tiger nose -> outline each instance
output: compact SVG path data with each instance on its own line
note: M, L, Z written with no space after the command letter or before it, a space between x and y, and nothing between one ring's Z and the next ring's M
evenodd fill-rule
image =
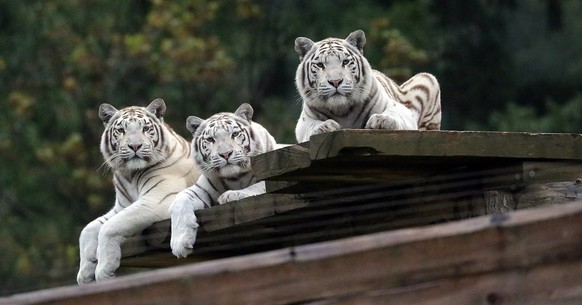
M135 152L137 152L142 145L143 144L128 144L129 147Z
M343 79L335 79L327 81L333 86L336 88L340 86L339 85L343 82Z
M228 151L228 152L219 153L219 155L223 157L226 160L228 160L231 155L232 155L232 151Z

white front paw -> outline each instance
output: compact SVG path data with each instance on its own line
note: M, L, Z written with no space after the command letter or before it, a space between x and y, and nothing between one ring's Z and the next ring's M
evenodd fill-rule
M95 271L95 280L99 282L107 279L115 277L115 269L113 270L106 270L108 269L102 265L104 264L98 264L98 265Z
M311 132L311 135L319 134L329 132L340 130L341 127L340 127L339 123L334 120L330 119L324 121Z
M172 253L178 258L185 258L193 252L193 247L196 240L197 229L192 228L188 228L183 230L178 234L172 234L171 241L171 245Z
M193 212L189 214L182 214L175 217L172 214L172 228L170 244L173 254L179 258L184 258L193 252L193 247L196 240L198 224L197 223L196 217Z
M398 130L406 130L417 129L409 123L405 121L403 118L396 116L388 114L372 114L368 120L365 127L367 129L375 129Z
M228 202L240 200L248 197L251 195L246 192L238 190L228 190L223 193L223 194L219 196L217 200L219 204L223 204Z
M90 283L94 281L95 281L95 272L97 264L96 260L92 261L84 260L84 262L81 262L79 270L77 276L77 282L79 285L84 284Z
M79 240L80 256L80 261L79 270L77 276L77 280L78 284L86 284L95 281L95 272L97 264L97 247L98 235L101 225L98 221L93 221L82 230Z

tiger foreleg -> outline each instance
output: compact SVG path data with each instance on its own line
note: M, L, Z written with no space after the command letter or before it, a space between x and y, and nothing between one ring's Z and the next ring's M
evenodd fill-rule
M263 181L253 184L246 188L238 190L229 190L225 191L222 195L218 197L218 203L221 204L228 202L240 200L248 197L262 194L266 192L265 182Z
M172 252L177 258L184 258L193 252L193 247L196 241L198 227L199 227L196 216L194 212L197 208L199 209L204 207L203 202L194 202L196 199L191 198L185 191L181 191L176 197L169 210L171 218L171 237L170 244ZM197 207L197 203L202 206Z
M85 227L82 231L79 238L80 252L80 265L77 277L78 284L86 284L95 281L95 271L97 264L97 251L99 230L103 224L98 220L94 220Z
M115 276L115 271L119 268L122 255L121 248L122 243L127 239L142 231L146 228L154 223L167 218L167 210L161 208L159 203L150 203L136 202L123 210L103 224L99 232L97 252L97 265L95 273L95 277L96 281L104 280Z

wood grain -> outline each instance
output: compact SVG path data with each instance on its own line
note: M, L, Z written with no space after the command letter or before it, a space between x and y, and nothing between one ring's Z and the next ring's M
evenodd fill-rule
M292 145L272 151L258 155L252 158L252 167L256 177L260 180L263 180L281 175L291 171L309 167L311 165L311 161L309 157L309 143L305 142L297 145Z
M312 136L310 140L310 159L317 160L338 156L344 153L358 149L364 154L376 154L396 156L421 156L460 157L464 156L477 157L538 159L555 159L582 160L582 134L534 133L507 132L441 131L397 131L375 130L352 130L346 129L329 133Z
M129 304L265 304L403 304L530 304L579 305L582 295L582 202L575 202L559 206L526 210L509 213L505 218L486 216L463 221L414 229L405 229L233 258L147 272L118 278L96 284L52 289L16 295L0 299L0 304Z

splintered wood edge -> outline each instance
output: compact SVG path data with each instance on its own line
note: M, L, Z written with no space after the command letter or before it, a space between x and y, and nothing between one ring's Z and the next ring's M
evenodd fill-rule
M316 160L335 157L341 154L343 150L351 148L367 148L369 153L397 156L435 156L439 157L452 156L491 157L533 159L561 159L582 160L582 134L536 133L503 132L453 131L402 131L346 129L312 136L310 140L310 159Z

